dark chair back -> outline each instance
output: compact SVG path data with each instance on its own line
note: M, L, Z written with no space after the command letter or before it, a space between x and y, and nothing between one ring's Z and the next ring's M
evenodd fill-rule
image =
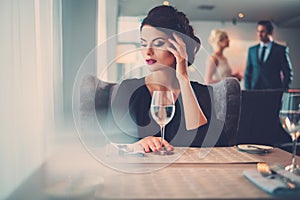
M238 144L245 143L263 144L268 145L275 146L279 146L284 143L290 142L291 140L287 133L282 129L279 118L279 113L281 105L282 90L243 90L241 98L241 114L238 129Z

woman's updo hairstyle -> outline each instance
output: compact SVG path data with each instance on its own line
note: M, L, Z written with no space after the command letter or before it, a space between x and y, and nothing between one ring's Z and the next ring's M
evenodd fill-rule
M208 40L211 45L214 49L218 47L219 42L223 40L226 37L228 37L226 32L222 30L216 29L212 30L211 32Z
M174 39L172 35L173 31L181 33L185 35L184 37L180 36L186 44L186 48L188 57L188 67L194 62L195 55L200 48L201 43L199 37L195 36L193 27L189 23L189 21L185 14L182 12L177 11L177 9L171 6L166 6L162 5L154 8L149 11L147 15L143 20L140 27L141 31L144 25L149 25L158 28L163 28L159 30L167 34L170 38Z

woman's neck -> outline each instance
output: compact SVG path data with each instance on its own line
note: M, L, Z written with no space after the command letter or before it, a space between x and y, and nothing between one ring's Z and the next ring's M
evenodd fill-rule
M218 56L222 57L223 55L223 51L224 49L220 47L219 47L215 50L215 54Z
M154 72L147 76L146 75L145 82L145 83L147 87L151 93L155 90L173 90L171 91L179 90L179 85L178 81L176 77L176 71L173 69L168 69L166 70Z

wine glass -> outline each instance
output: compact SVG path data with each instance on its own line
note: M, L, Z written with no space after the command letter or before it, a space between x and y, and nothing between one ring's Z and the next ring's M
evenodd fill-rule
M289 91L283 93L281 109L279 115L282 126L285 130L291 137L293 142L293 147L292 163L289 165L285 167L286 168L284 169L297 174L300 174L300 169L296 162L295 158L297 146L297 140L300 134L300 90L287 90Z
M174 115L175 111L174 99L173 94L171 91L154 91L152 96L151 105L151 114L153 118L160 127L161 133L161 146L162 148L156 152L154 153L156 154L163 155L170 154L163 145L163 141L165 136L165 126L170 122Z

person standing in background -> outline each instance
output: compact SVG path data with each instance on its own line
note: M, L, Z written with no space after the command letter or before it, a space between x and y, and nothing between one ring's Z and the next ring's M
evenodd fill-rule
M249 48L246 68L244 78L245 89L280 89L287 90L293 78L293 74L292 67L289 56L289 52L288 47L280 45L273 41L272 33L273 35L273 28L271 21L259 21L257 24L257 36L260 42L260 43L256 45Z
M209 37L209 42L211 45L214 51L213 52L210 56L207 62L206 68L205 79L206 83L209 84L216 83L227 77L236 77L239 81L242 77L238 74L232 74L232 71L228 63L227 59L223 54L224 49L228 47L229 47L229 43L230 41L228 35L225 31L219 30L215 29L217 30L212 30Z

